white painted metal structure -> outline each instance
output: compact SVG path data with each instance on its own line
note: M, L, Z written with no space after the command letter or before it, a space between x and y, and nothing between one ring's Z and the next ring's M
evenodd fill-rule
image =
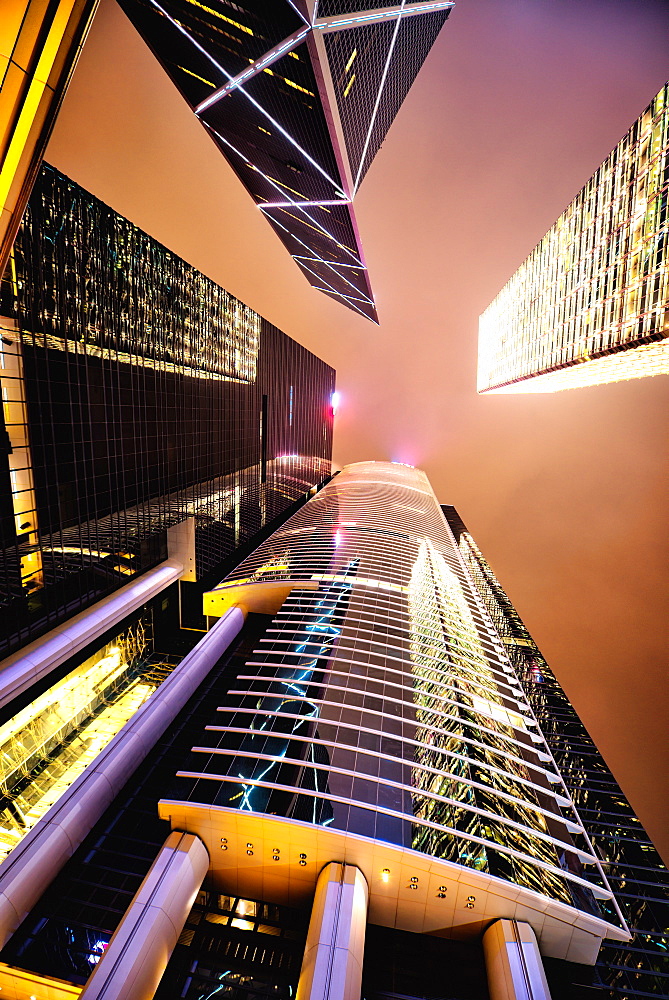
M207 871L208 855L201 841L192 835L174 832L170 834L111 939L105 953L81 993L82 1000L149 1000L153 996Z
M368 888L363 873L354 866L332 862L325 866L319 876L310 921L301 972L295 1000L359 1000L362 980L364 948L367 914Z
M161 814L177 828L199 834L209 849L213 882L226 892L275 902L304 903L312 896L322 866L332 860L357 865L368 880L370 922L423 933L478 935L498 917L530 922L546 955L593 964L603 937L626 941L629 936L612 893L493 624L479 598L425 474L409 467L384 462L350 465L206 597L207 615L223 614L232 603L276 615L194 752L200 767L180 772L187 790L181 799L161 802Z
M547 982L539 949L534 932L529 924L513 920L501 919L490 925L483 935L483 945L490 996L491 1000L552 1000Z

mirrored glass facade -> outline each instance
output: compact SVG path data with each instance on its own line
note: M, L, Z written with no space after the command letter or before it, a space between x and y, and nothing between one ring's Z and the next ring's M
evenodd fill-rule
M0 378L3 399L4 445L0 453L2 556L0 563L0 654L14 650L162 560L167 556L167 529L193 517L197 577L205 575L330 473L334 371L215 283L48 165L40 173L16 245L12 271L4 286Z
M449 0L423 2L360 4L355 0L320 4L275 0L271 5L253 0L209 6L185 0L121 0L121 7L144 38L312 286L376 323L376 309L351 202L453 5Z
M633 936L629 943L603 944L596 967L593 987L618 1000L634 997L667 997L669 993L669 875L663 863L591 738L510 601L454 508L444 506L444 510L464 562L502 641L596 852L601 859L607 876Z
M384 463L360 463L348 466L225 579L207 598L248 602L283 579L293 588L243 668L185 767L172 799L294 819L408 849L487 874L615 923L619 919L608 885L515 671L474 584L424 473L406 466Z
M481 316L479 332L478 391L545 392L669 372L669 261L667 256L669 175L669 85L665 85Z

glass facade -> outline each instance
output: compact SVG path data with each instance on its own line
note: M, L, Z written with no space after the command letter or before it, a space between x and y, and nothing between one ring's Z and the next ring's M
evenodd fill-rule
M495 625L592 843L604 866L608 879L633 935L629 943L603 944L596 967L594 984L604 995L620 1000L635 997L669 997L669 874L599 752L511 603L453 507L443 507L444 511L472 579Z
M184 0L120 0L123 9L161 63L312 286L375 322L377 315L352 206L353 197L452 7L450 0L401 4L389 10L387 2L361 8L355 0L315 5L310 21L293 0L276 0L269 15L267 5L254 0L214 8Z
M209 997L219 996L233 1000L291 1000L296 994L308 924L308 913L303 910L204 890L199 896L186 922L168 969L155 995L155 1000L172 1000L176 996L188 1000L204 1000Z
M0 453L2 552L0 568L0 655L19 647L167 557L167 529L193 517L198 578L208 573L330 472L334 371L206 277L52 168L45 166L39 176L16 244L12 280L4 284L1 375L5 446Z
M182 770L174 800L295 819L409 849L487 874L615 923L618 918L608 885L501 641L487 615L425 475L410 467L381 463L350 465L256 550L209 595L213 599L269 587L288 579L293 587Z
M82 985L98 962L169 832L169 824L158 818L157 801L168 789L178 765L192 743L192 733L205 725L213 704L222 700L235 672L253 647L253 642L268 620L251 615L242 635L209 675L142 763L72 857L44 893L40 901L0 953L0 963ZM258 906L257 919L252 928L255 946L264 944L281 959L268 962L263 970L257 953L248 954L249 926L233 922L242 916L234 912L240 903L206 891L199 896L174 956L179 987L172 982L167 997L185 996L205 1000L220 983L210 983L220 975L229 975L227 986L234 984L233 974L250 973L255 967L255 980L265 987L256 994L261 998L286 994L269 992L274 983L291 989L299 972L308 915L281 910L282 940L270 940L271 928L276 926L275 912L263 913ZM153 649L174 648L174 639L157 635ZM180 993L189 976L194 983L191 993ZM242 1000L255 1000L255 994L249 990ZM196 936L188 933L201 923Z
M667 252L669 177L669 84L664 86L490 305L480 318L478 388L482 392L545 392L669 372L669 263Z
M125 724L169 675L182 657L155 653L153 647L153 608L148 608L129 625L0 726L0 863L58 800L76 779L96 758Z
M630 944L604 942L597 966L545 958L553 1000L615 999L667 995L662 966L662 866L577 717L453 508L439 506L424 474L407 466L361 462L348 467L274 531L211 592L215 596L258 592L290 579L292 589L276 614L249 613L243 630L7 944L0 959L10 966L83 984L101 956L170 829L159 810L166 800L213 806L211 815L255 815L268 824L284 818L328 835L331 831L412 854L507 887L511 901L520 891L582 919L603 918L614 931L617 919L610 883L635 934ZM155 997L206 1000L215 994L248 1000L294 996L303 955L311 899L277 900L257 876L265 848L248 842L248 873L257 891L244 887L244 871L235 890L218 885L213 866L188 917ZM500 913L472 912L472 931L444 941L445 925L421 934L373 920L367 929L362 994L369 1000L408 998L488 1000L480 934ZM110 641L78 668L102 670L118 644ZM126 622L120 638L140 650L141 629ZM216 826L215 849L234 854L232 826L224 828L219 847ZM284 844L265 866L285 874ZM407 870L405 896L418 883ZM479 907L473 894L460 905Z

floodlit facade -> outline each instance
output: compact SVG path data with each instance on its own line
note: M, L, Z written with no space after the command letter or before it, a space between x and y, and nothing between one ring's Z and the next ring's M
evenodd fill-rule
M38 997L208 999L214 996L323 1000L447 997L451 1000L622 1000L667 994L661 967L665 869L525 628L453 507L440 507L424 473L405 465L370 462L347 466L203 596L210 631L180 663L160 666L161 683L66 793L77 824L48 809L0 868L1 985ZM56 824L80 838L68 864L43 849ZM81 672L117 670L113 650L84 662ZM117 788L103 813L96 784L103 778ZM185 681L191 695L176 711L167 707ZM142 764L116 759L146 745ZM25 905L34 870L42 882ZM131 780L119 780L118 765L130 770Z
M45 165L37 179L3 288L0 349L1 426L0 483L0 857L11 868L20 851L66 809L72 785L87 781L119 742L132 746L127 727L176 681L175 668L207 627L201 612L203 580L227 562L330 475L333 371L250 309L58 172ZM130 757L143 758L137 745Z
M241 612L207 635L201 595L213 571L215 580L330 477L334 371L215 283L54 169L44 164L34 186L3 283L0 322L0 415L0 795L0 942L4 944L217 662L244 623ZM29 967L10 972L0 961L0 989L19 1000L78 996L81 984L41 977Z
M246 188L311 285L375 322L377 313L351 202L454 3L449 0L368 5L356 0L277 0L270 7L255 0L207 5L184 0L121 0L121 5Z
M604 942L597 960L593 984L605 997L667 996L669 992L668 942L666 929L669 924L669 873L579 717L456 510L451 505L442 507L467 570L504 646L597 855L601 858L608 879L633 937L627 942Z
M222 288L51 167L45 166L39 176L15 246L14 258L4 286L0 376L7 446L0 454L2 552L0 556L0 655L10 653L173 556L185 563L183 581L195 584L330 473L334 371Z
M669 85L665 85L481 316L479 330L478 392L548 392L669 372L669 277L667 200L669 187Z

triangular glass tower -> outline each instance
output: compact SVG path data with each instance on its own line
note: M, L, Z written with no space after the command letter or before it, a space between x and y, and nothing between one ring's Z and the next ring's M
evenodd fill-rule
M313 287L333 297L376 323L378 319L352 205L354 196L453 5L451 1L379 3L372 9L362 0L276 0L271 5L261 0L212 0L206 4L189 0L121 0L121 5L210 134Z

